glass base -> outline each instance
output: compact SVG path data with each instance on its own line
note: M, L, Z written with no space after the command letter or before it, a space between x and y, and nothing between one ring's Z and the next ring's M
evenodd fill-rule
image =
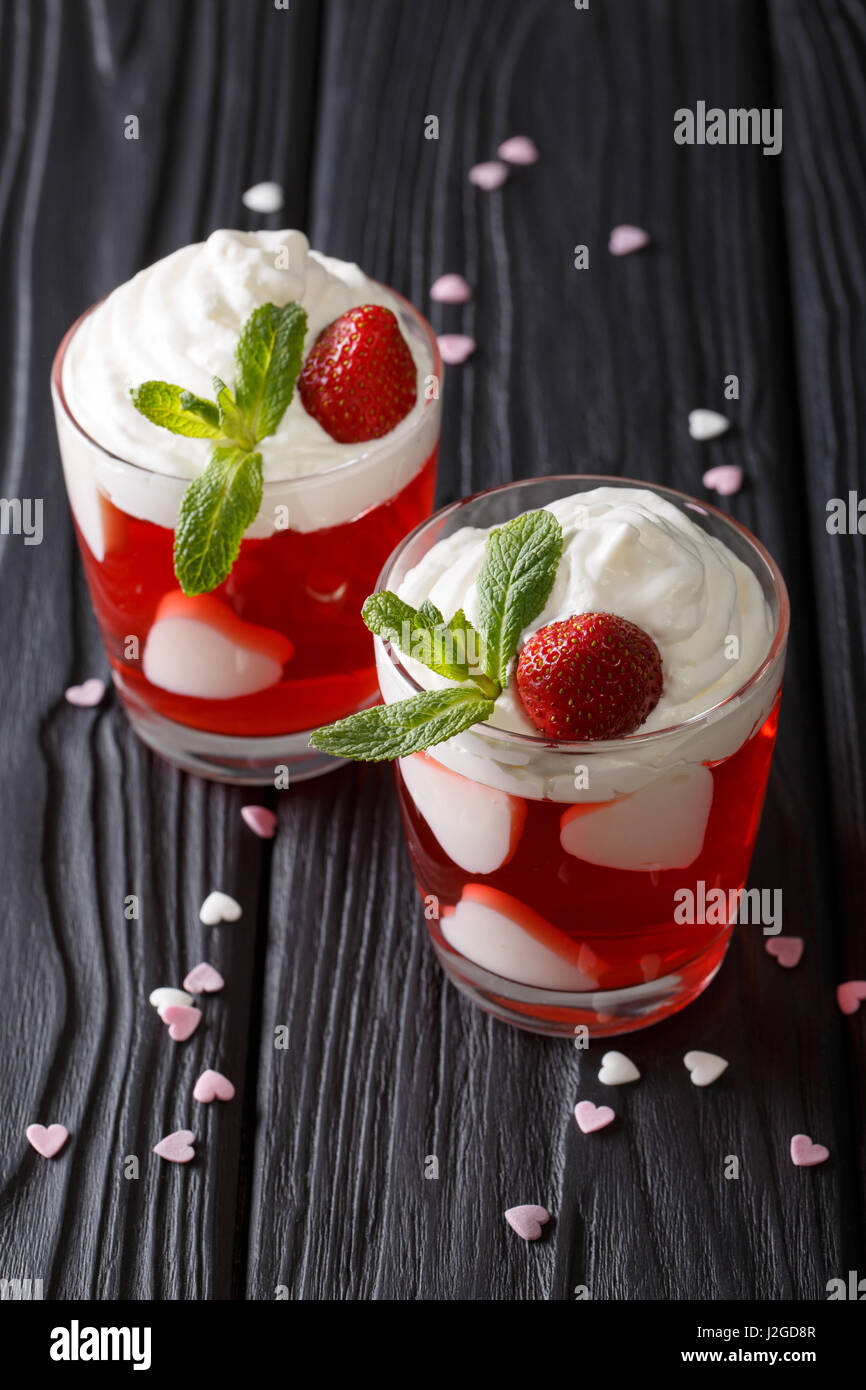
M134 731L145 744L162 757L184 770L208 779L243 785L263 785L282 787L323 775L345 765L347 761L309 748L310 731L259 738L228 736L195 729L162 717L123 690L121 700Z
M562 1037L574 1037L578 1029L585 1028L588 1038L602 1038L636 1031L660 1022L687 1006L707 988L720 968L730 940L731 930L727 927L722 936L698 957L674 973L629 988L581 993L564 993L531 987L498 976L442 947L434 937L433 945L440 963L451 982L485 1011L504 1022L533 1033Z

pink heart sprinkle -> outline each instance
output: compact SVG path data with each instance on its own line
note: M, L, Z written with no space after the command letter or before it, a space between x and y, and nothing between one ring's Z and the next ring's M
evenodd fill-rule
M458 365L466 361L476 349L477 344L473 338L462 334L445 334L437 336L437 340L443 361L450 365Z
M278 823L277 815L271 810L263 806L255 805L249 805L241 807L241 815L243 820L254 833L261 838L272 839L275 835Z
M768 954L776 958L781 966L788 968L796 967L802 957L804 949L804 941L800 936L780 936L766 939L765 948Z
M847 1015L852 1015L858 1011L860 1003L866 999L866 980L852 980L839 985L836 992L838 1005L841 1011Z
M235 1087L224 1075L212 1069L208 1069L198 1078L193 1091L194 1099L202 1103L209 1103L216 1099L223 1101L230 1101L235 1096Z
M502 186L508 178L510 171L507 165L500 161L488 161L477 164L469 170L468 177L473 184L486 191L492 191Z
M56 1155L64 1145L69 1136L69 1131L64 1125L56 1123L46 1127L40 1124L30 1124L26 1130L26 1138L33 1148L43 1157L50 1158Z
M98 678L90 678L80 685L71 686L65 690L65 699L72 705L79 707L93 707L99 704L104 697L106 688L104 681Z
M497 153L500 159L515 165L530 165L536 163L540 157L538 149L533 140L525 136L512 136L507 139L499 146Z
M542 1235L542 1227L550 1218L550 1213L541 1206L529 1204L514 1207L505 1211L504 1215L507 1222L518 1235L525 1240L530 1241L536 1240Z
M435 301L454 304L467 302L472 296L472 290L468 283L461 275L454 273L447 273L436 279L430 288L430 298Z
M741 489L743 481L743 469L734 465L721 465L708 470L703 476L702 482L705 487L716 492L721 496L728 496L736 494Z
M183 1005L169 1005L162 1010L162 1018L164 1023L168 1025L169 1036L175 1041L185 1041L196 1031L202 1016L201 1011L195 1007Z
M170 1162L183 1163L189 1162L195 1155L192 1145L194 1138L194 1133L187 1130L181 1130L170 1134L163 1138L153 1149L154 1153Z
M611 1107L605 1105L597 1106L589 1101L581 1101L575 1107L574 1111L576 1122L583 1133L590 1133L603 1128L610 1124L615 1118L615 1113Z
M222 990L225 982L220 973L210 963L202 962L192 969L187 975L183 983L183 988L191 994L212 993Z
M797 1166L814 1166L825 1162L829 1157L829 1151L825 1146L813 1143L810 1136L803 1134L797 1134L792 1137L790 1144L790 1151L792 1162Z
M621 224L613 228L610 233L608 247L611 254L618 256L630 254L646 247L650 241L649 235L644 229L628 224Z

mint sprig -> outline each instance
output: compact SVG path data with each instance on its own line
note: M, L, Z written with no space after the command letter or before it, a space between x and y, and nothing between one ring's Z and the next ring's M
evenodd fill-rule
M496 698L501 689L485 676L481 638L460 610L447 625L438 609L427 599L417 611L389 590L369 596L362 607L362 619L371 631L438 674L456 682L475 681L488 698Z
M380 761L406 756L448 739L487 718L493 713L494 701L488 698L473 684L446 689L424 692L399 702L368 709L315 732L310 740L313 747L340 757L366 761Z
M560 525L552 513L542 510L525 514L492 532L486 546L484 563L477 582L479 601L479 623L485 643L485 670L491 679L506 683L509 664L516 651L520 634L532 619L544 608L553 586L562 550L562 533Z
M244 532L258 514L262 495L261 455L232 444L216 446L206 470L188 486L183 496L175 533L174 556L175 573L183 591L188 595L202 594L216 588L229 573L237 557Z
M362 618L370 630L438 674L456 683L453 688L425 692L396 703L370 708L312 733L311 747L345 758L369 762L406 756L444 741L490 717L507 680L522 630L543 610L553 587L562 549L562 529L552 513L541 510L518 517L489 534L478 580L480 633L470 623L461 609L446 623L443 615L428 598L416 610L389 590L368 597L362 609Z
M219 426L219 411L215 405L176 385L154 380L146 382L131 391L132 401L137 410L152 422L175 433L191 437L219 438L221 433Z
M153 423L176 434L213 440L215 446L205 470L188 486L182 498L175 532L174 569L183 592L190 596L211 591L225 580L237 557L243 535L258 513L262 496L262 460L256 445L275 432L291 399L300 370L308 316L296 302L279 307L269 303L258 307L245 322L235 352L237 375L235 394L219 377L213 377L214 402L181 387L156 380L145 382L130 392L134 407Z

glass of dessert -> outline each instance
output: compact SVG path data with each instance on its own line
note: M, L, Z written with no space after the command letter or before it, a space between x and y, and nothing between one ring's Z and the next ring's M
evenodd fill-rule
M394 758L400 805L412 864L436 954L452 982L490 1013L517 1026L547 1034L603 1036L645 1027L684 1007L705 989L721 966L736 919L757 833L775 738L789 619L785 582L770 555L748 531L716 508L672 490L613 478L562 476L517 483L477 495L437 512L396 548L363 612L374 634L383 706L315 732L314 745L348 758Z
M434 334L422 316L395 292L369 279L357 266L312 252L302 233L221 231L152 265L86 312L63 338L52 369L52 391L63 469L88 586L118 692L137 734L156 751L189 770L224 780L272 783L313 776L338 764L308 746L313 727L364 708L378 697L372 644L358 613L389 553L432 510L439 436L442 366Z

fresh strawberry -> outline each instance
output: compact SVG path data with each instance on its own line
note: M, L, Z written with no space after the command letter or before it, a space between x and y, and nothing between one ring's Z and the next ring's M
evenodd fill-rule
M550 624L533 635L521 651L517 668L517 686L525 709L536 728L551 738L574 740L618 738L636 731L658 703L662 689L662 662L656 645L647 633L629 621L611 614L587 613Z
M411 410L417 399L417 375L415 363L392 311L377 305L362 305L343 314L321 332L306 357L297 383L304 407L334 439L341 443L357 443L381 437L391 431Z

